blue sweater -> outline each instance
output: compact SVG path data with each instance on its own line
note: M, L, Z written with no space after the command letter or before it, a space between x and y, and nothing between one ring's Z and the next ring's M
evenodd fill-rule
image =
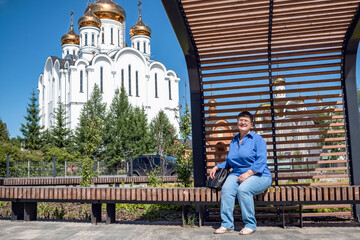
M239 147L239 133L235 136L230 144L229 151L225 162L217 165L218 169L225 168L229 169L233 168L231 174L238 176L244 173L249 170L256 171L258 176L269 176L271 179L271 174L269 169L267 165L267 148L265 140L259 135L251 131L243 139Z

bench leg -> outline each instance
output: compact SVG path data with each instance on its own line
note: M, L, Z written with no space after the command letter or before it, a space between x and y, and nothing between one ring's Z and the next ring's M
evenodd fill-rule
M300 223L300 228L303 228L303 218L302 211L303 207L301 203L299 206Z
M199 209L198 213L199 215L198 214L199 218L199 227L202 227L204 224L204 206L200 205L198 211Z
M182 207L182 217L183 225L186 225L188 222L188 206L184 205Z
M115 204L113 204L107 203L106 206L106 224L110 224L115 223Z
M91 223L94 224L98 224L96 223L101 222L101 205L103 204L99 203L92 203L91 219Z
M284 213L285 209L285 206L283 206L282 209L282 227L285 228L285 211Z
M12 202L11 209L11 221L24 220L24 203L22 202Z
M27 221L35 221L37 218L37 202L25 202L24 205L24 220Z

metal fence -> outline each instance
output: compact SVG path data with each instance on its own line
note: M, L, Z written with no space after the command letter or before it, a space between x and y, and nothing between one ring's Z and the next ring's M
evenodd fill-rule
M56 161L56 157L53 158L53 161L45 162L46 161L37 162L27 161L19 162L11 161L10 156L7 156L6 165L0 167L3 169L0 174L10 178L17 177L40 177L73 176L81 176L82 166L82 161L68 161L62 162ZM99 175L119 175L127 173L126 167L114 167L114 168L106 166L105 161L95 161L94 167L94 171Z

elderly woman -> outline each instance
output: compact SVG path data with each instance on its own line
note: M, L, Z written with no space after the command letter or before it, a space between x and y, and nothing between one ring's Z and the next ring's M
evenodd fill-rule
M242 219L246 226L240 232L241 235L253 234L256 230L256 223L253 196L261 193L267 189L272 183L272 179L270 171L267 165L267 149L265 140L259 135L251 131L255 117L250 112L244 111L239 114L237 118L237 124L239 132L233 139L230 145L228 154L226 161L214 167L210 172L210 177L213 179L217 170L222 168L233 169L227 178L222 188L221 205L221 214L222 222L221 227L215 230L215 234L229 233L234 231L234 222L233 213L235 202L235 198L237 197L241 209Z

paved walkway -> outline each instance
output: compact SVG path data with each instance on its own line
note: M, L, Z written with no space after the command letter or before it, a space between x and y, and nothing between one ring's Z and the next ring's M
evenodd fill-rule
M203 227L182 227L178 225L126 223L120 223L109 225L102 224L92 225L87 222L47 222L43 221L29 222L12 222L8 220L0 220L0 240L25 239L49 239L53 240L58 239L63 240L70 239L74 240L79 239L93 240L92 239L106 240L111 239L127 239L156 240L189 239L193 240L224 239L228 240L237 239L257 239L261 240L284 239L307 240L312 239L316 240L347 239L351 240L360 239L360 224L336 224L332 227L310 226L302 228L294 227L288 227L284 229L280 227L271 227L265 226L259 227L257 233L247 236L240 236L237 231L231 234L213 235L213 229L219 225L207 225Z

